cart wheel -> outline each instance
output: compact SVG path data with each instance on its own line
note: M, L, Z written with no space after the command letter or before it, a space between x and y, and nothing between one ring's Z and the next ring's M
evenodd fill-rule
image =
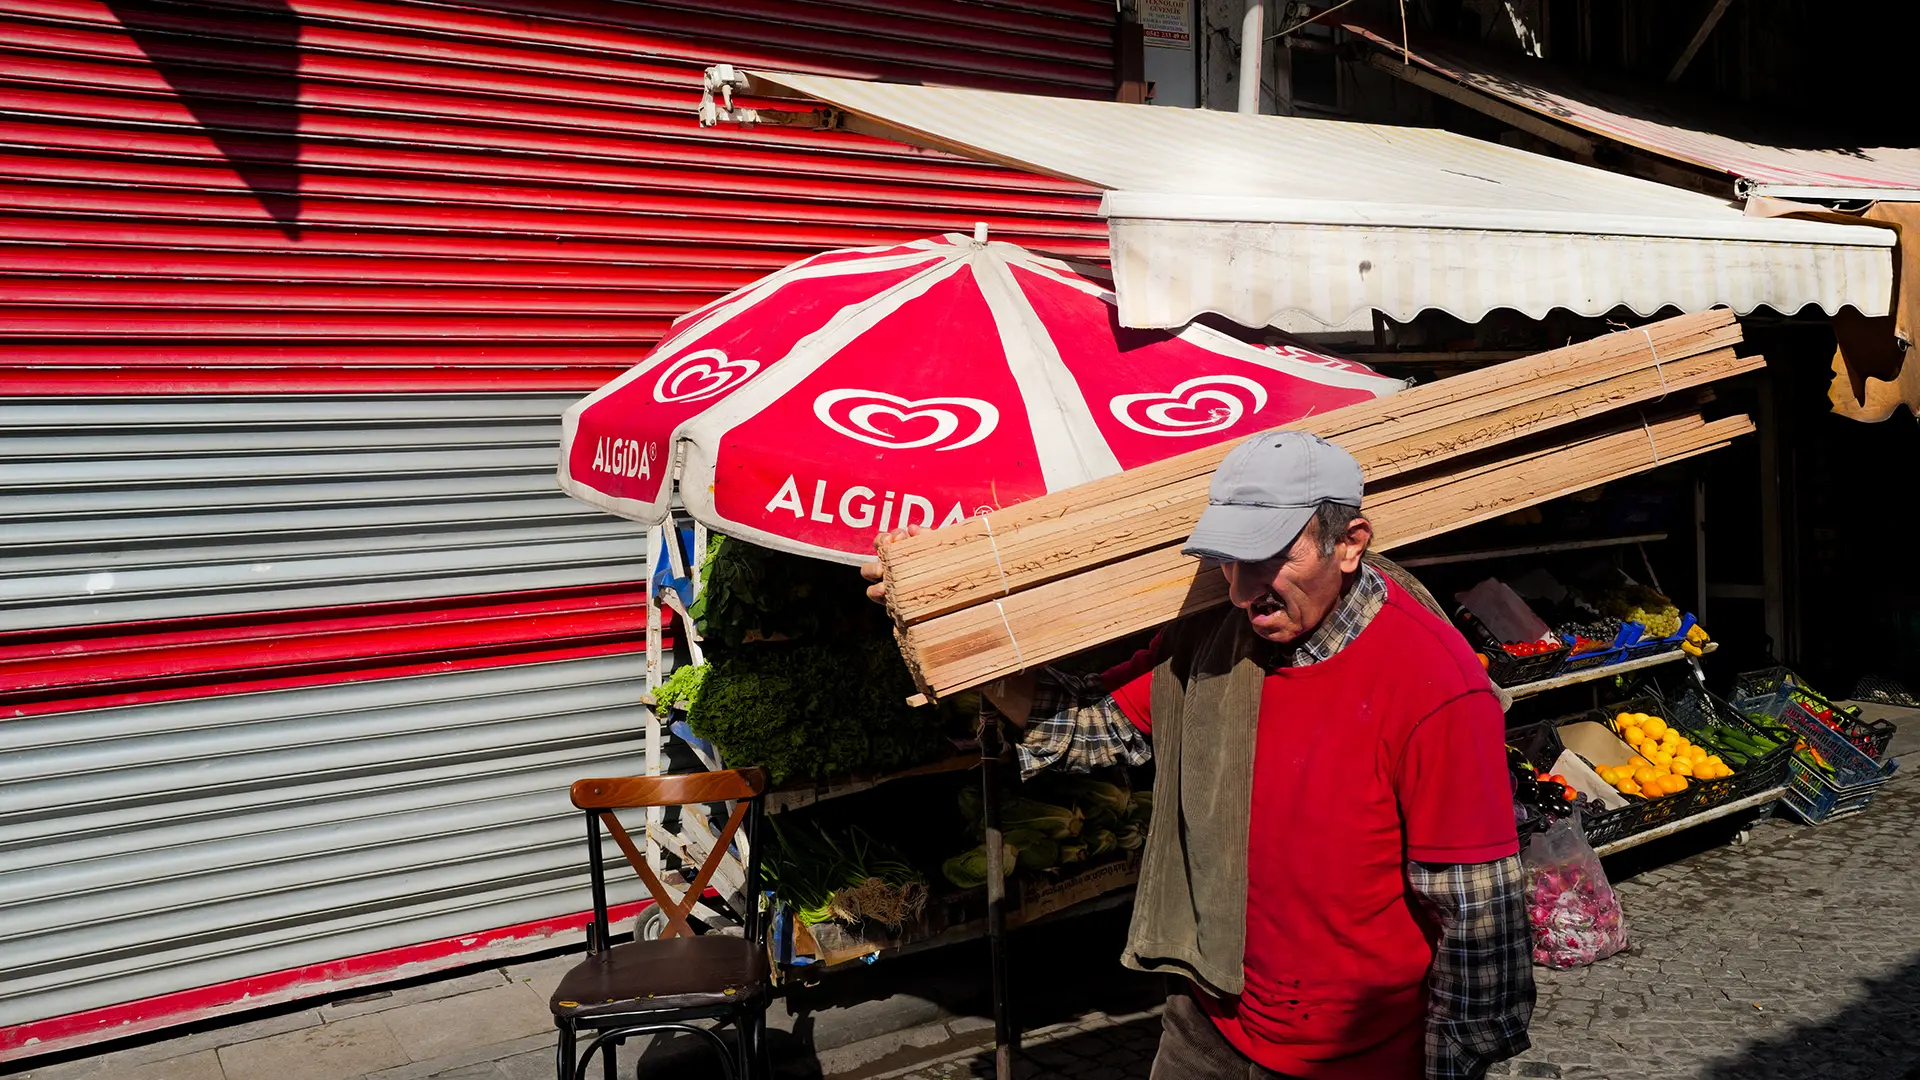
M1732 844L1736 846L1745 846L1751 839L1751 828L1740 828L1734 835L1732 839Z
M649 909L645 915L638 921L635 932L636 940L645 941L658 940L667 923L666 913L657 906Z

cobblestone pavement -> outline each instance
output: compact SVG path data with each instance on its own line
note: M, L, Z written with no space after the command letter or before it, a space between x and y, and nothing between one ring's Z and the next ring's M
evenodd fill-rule
M1664 850L1625 853L1610 866L1636 945L1627 953L1570 973L1537 969L1540 998L1532 1028L1533 1050L1493 1069L1493 1075L1598 1080L1920 1080L1920 774L1912 767L1897 775L1868 812L1815 829L1782 821L1761 824L1744 847L1724 843L1727 833L1675 837ZM1095 1015L1030 1034L1019 1075L1108 1080L1147 1077L1158 1032L1157 1015ZM899 1080L951 1080L992 1074L990 1059L976 1053L892 1074Z

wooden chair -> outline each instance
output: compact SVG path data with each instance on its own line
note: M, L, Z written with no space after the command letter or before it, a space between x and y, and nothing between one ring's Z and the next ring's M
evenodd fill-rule
M728 1080L747 1080L765 1070L765 1023L769 978L764 922L758 904L761 834L767 773L754 769L671 776L579 780L571 787L571 801L586 814L594 918L588 929L588 957L565 974L549 1003L558 1029L557 1080L582 1080L595 1053L602 1054L606 1080L616 1080L618 1044L636 1035L666 1031L693 1033L719 1055ZM681 806L700 813L706 803L735 800L731 815L683 898L676 903L613 812L618 809ZM666 920L658 939L611 945L601 833L602 824L647 887ZM744 822L749 851L744 888L743 934L695 933L688 920ZM732 1048L713 1028L696 1023L707 1019L735 1028ZM594 1035L576 1062L576 1038L584 1031Z

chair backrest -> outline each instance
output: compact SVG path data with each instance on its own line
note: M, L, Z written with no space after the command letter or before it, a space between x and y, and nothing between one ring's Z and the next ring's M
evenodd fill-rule
M572 803L585 812L594 906L594 933L589 947L600 952L609 945L609 921L600 830L603 825L667 918L661 937L690 936L694 933L688 919L744 824L748 850L741 917L748 940L760 941L759 884L760 837L768 775L762 768L654 777L597 778L575 781L570 792ZM735 803L727 821L681 899L675 900L613 811L621 809L700 805L724 801Z

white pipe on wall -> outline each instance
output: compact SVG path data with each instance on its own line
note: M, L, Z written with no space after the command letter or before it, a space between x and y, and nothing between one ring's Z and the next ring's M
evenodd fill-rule
M1264 69L1265 35L1264 26L1265 0L1247 0L1241 28L1240 69L1238 87L1238 113L1259 114L1260 100Z

